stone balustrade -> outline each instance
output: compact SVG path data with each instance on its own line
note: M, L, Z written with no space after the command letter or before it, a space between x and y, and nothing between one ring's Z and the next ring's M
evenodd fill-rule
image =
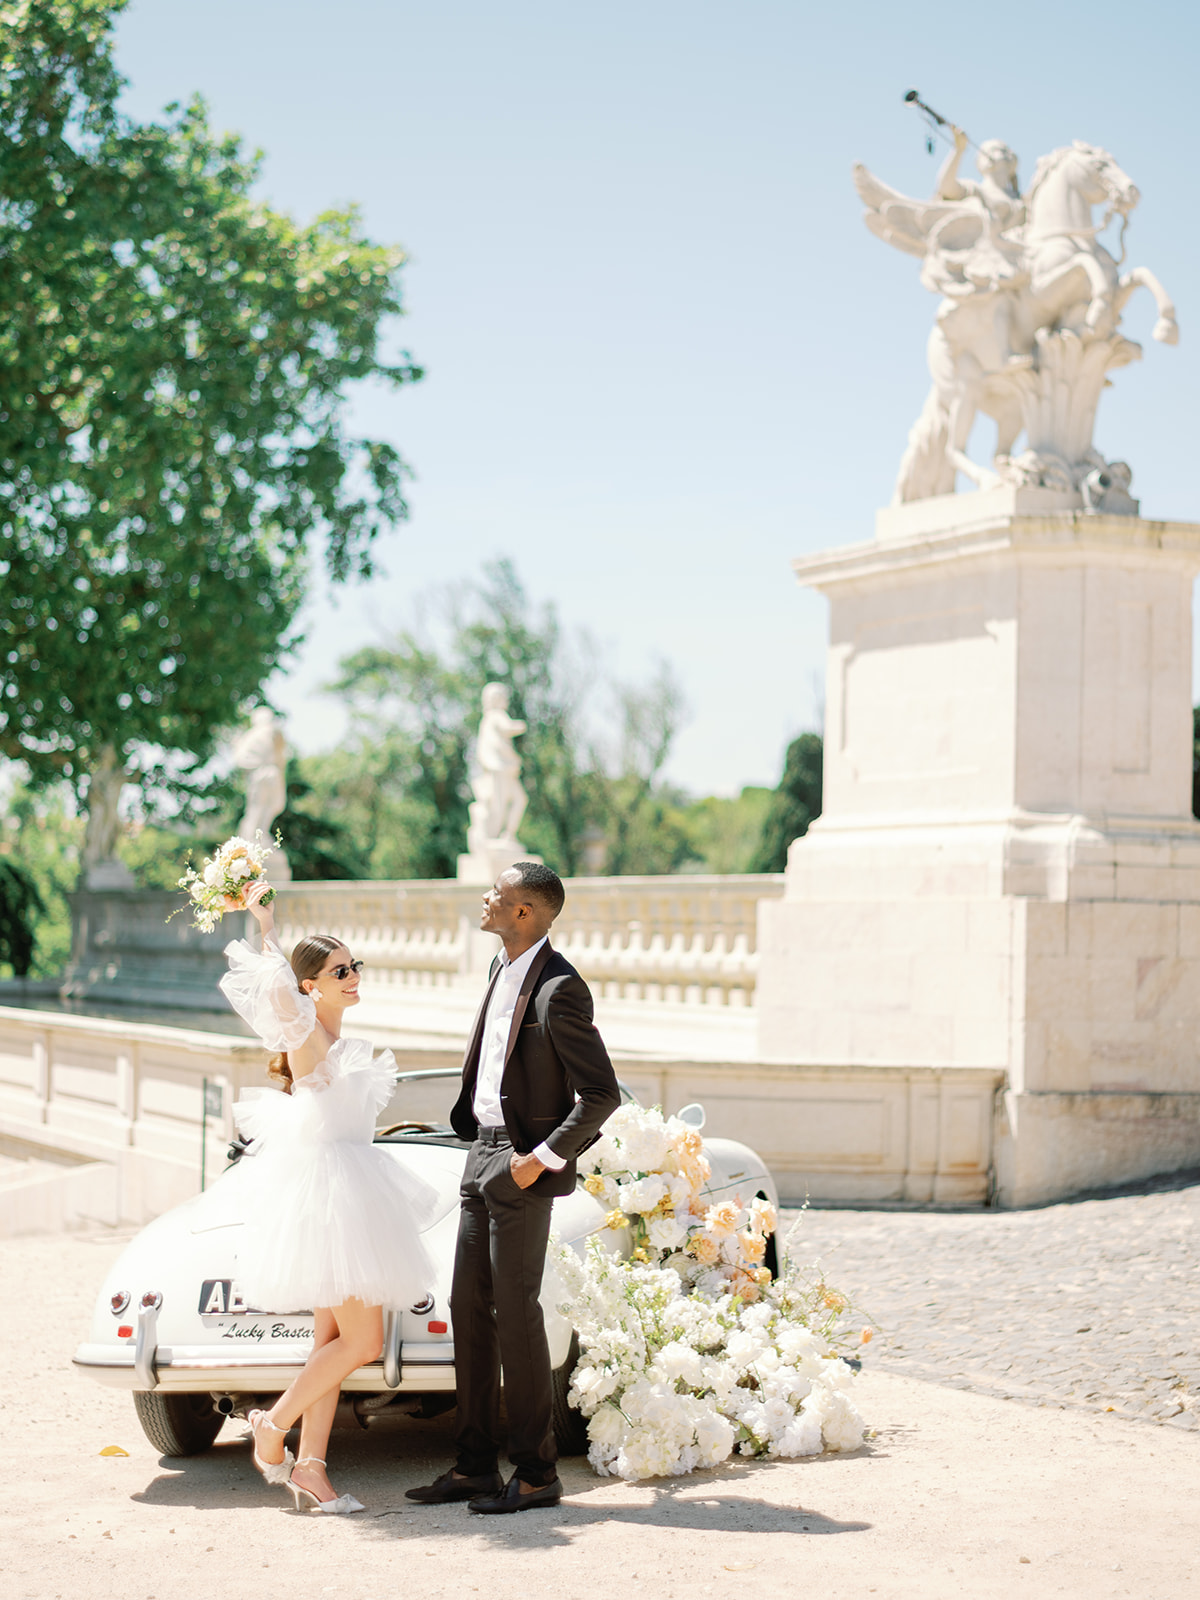
M735 1006L752 1005L757 975L757 903L783 895L783 874L754 875L587 878L568 880L566 907L554 927L554 943L587 979L599 999ZM306 932L323 931L341 938L370 964L373 985L457 986L460 980L474 981L491 960L497 941L478 932L480 889L443 880L301 883L280 888L277 915L283 947Z

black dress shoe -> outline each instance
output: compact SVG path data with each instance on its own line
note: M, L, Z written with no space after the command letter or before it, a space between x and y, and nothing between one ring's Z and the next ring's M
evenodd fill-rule
M475 1513L496 1514L513 1513L536 1507L544 1507L556 1505L560 1502L563 1490L561 1482L556 1476L549 1484L523 1492L520 1479L515 1474L498 1493L484 1495L470 1500L468 1510Z
M503 1489L503 1479L499 1472L459 1477L451 1470L442 1474L431 1484L410 1489L405 1492L407 1498L421 1503L438 1504L467 1500L477 1497L497 1494Z

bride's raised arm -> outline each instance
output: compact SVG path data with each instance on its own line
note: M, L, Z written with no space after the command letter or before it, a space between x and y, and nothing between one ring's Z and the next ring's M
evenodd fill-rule
M315 1001L301 991L290 963L274 938L274 916L270 907L259 904L270 886L262 881L249 885L245 897L247 907L262 929L262 951L256 951L244 940L234 940L225 948L230 970L220 980L219 987L238 1014L271 1051L298 1052L311 1038L317 1026Z

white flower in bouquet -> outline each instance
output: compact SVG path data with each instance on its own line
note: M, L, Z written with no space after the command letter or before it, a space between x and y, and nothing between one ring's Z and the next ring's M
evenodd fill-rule
M775 1441L775 1453L781 1457L794 1458L820 1454L823 1447L822 1420L819 1414L802 1410L794 1416Z
M198 872L190 863L177 885L187 892L193 911L193 925L206 932L212 932L225 912L245 909L244 893L249 884L265 877L265 864L275 848L263 841L259 830L252 842L235 836L224 843L212 857L205 860ZM267 904L275 897L273 888L264 895L261 903Z
M667 1182L661 1175L652 1174L618 1186L618 1204L623 1213L642 1215L654 1211L668 1192Z
M647 1228L648 1241L651 1247L658 1251L674 1251L686 1241L688 1230L675 1216L652 1217Z
M704 1194L710 1171L699 1133L677 1120L631 1104L613 1114L600 1141L588 1152L584 1186L607 1209L603 1230L590 1240L583 1261L567 1250L557 1276L563 1292L561 1308L577 1329L583 1354L569 1395L589 1424L589 1460L597 1472L632 1479L682 1473L717 1464L735 1450L746 1456L795 1456L855 1448L862 1441L863 1423L849 1395L854 1375L835 1350L850 1309L846 1297L828 1286L818 1268L799 1269L786 1245L779 1253L784 1269L777 1281L765 1264L768 1240L778 1224L774 1206L760 1197L713 1201Z
M704 1366L700 1352L678 1340L673 1340L657 1353L651 1370L657 1372L662 1379L669 1383L684 1382L690 1387L699 1387L704 1380Z
M626 1170L633 1172L655 1172L663 1168L670 1149L670 1137L661 1113L647 1110L631 1102L619 1108L606 1124L606 1135L620 1146Z
M589 1423L589 1437L593 1447L606 1452L615 1451L623 1441L628 1431L629 1424L617 1406L610 1404L603 1404L593 1414Z

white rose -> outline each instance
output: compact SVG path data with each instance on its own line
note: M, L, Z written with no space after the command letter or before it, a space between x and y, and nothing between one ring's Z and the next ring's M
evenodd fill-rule
M648 1226L648 1237L651 1247L656 1250L671 1251L675 1250L685 1241L687 1230L675 1217L658 1217L651 1220Z
M609 1450L619 1446L627 1433L628 1425L617 1406L610 1404L603 1404L589 1420L588 1429L589 1440L594 1444Z
M703 1365L701 1357L696 1350L677 1340L666 1345L655 1357L654 1366L668 1382L673 1383L681 1379L691 1387L699 1387L703 1376Z
M215 887L220 883L222 876L220 868L215 861L206 866L203 873L204 882L211 887Z

